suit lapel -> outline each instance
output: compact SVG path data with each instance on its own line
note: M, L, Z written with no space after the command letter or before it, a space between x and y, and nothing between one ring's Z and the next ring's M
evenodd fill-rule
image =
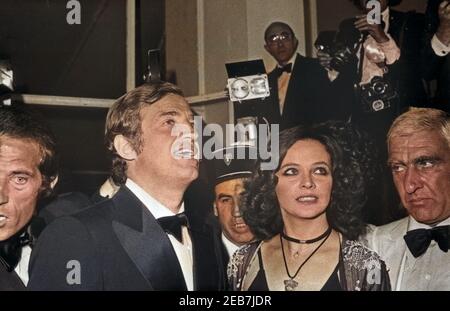
M271 108L272 112L271 113L275 115L273 117L277 116L275 117L278 121L281 117L279 101L278 88L278 77L274 74L275 68L268 76L269 80L269 84L271 87L270 91L272 99L271 104ZM270 122L273 123L279 123L277 122Z
M192 244L194 290L219 290L225 288L225 264L223 260L222 246L221 241L216 238L216 233L212 226L206 224L204 218L200 217L196 211L199 207L195 201L186 195L185 200L185 211L188 218L190 227L189 231Z
M304 75L300 74L303 61L303 57L297 53L296 59L293 65L292 71L287 90L284 107L284 112L287 116L291 116L290 114L299 107L295 107L301 103L298 99L299 93L299 88L302 84L299 79ZM290 87L294 85L296 87Z
M272 87L270 91L273 99L272 102L272 111L276 114L277 118L276 122L270 122L279 124L293 116L292 113L296 114L296 107L299 103L298 99L299 93L298 85L301 85L300 80L302 75L298 74L302 65L304 57L297 53L296 59L293 65L291 75L288 86L285 99L283 111L283 115L281 114L279 102L278 85L278 77L274 73L275 68L269 75L269 82ZM295 85L295 88L290 86Z
M222 257L217 254L216 248L219 245L214 245L213 231L208 235L204 232L194 230L190 230L190 232L193 248L193 260L194 290L216 290L223 289L225 285L224 282L224 272L221 271L225 265L222 261Z
M406 233L408 225L408 217L402 220L388 232L383 240L382 248L381 252L386 254L385 259L386 263L388 266L392 287L394 289L396 288L401 266L404 255L405 255L406 247L403 237Z
M9 272L7 271L3 265L4 264L0 264L0 291L23 291L25 290L25 286L15 271Z
M113 229L124 249L148 282L150 287L155 290L187 290L183 274L173 247L167 235L158 224L154 217L147 209L128 188L124 187L113 197L114 211Z

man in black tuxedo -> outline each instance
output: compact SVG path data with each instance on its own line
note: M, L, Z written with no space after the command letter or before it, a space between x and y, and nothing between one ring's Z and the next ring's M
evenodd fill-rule
M268 75L271 95L267 103L263 116L268 119L270 124L280 124L280 130L292 127L301 124L318 122L327 120L329 111L328 106L332 104L332 99L326 98L325 95L330 95L326 88L330 85L327 76L316 59L305 57L296 52L298 47L298 41L292 29L288 24L281 22L273 22L267 28L265 32L265 49L277 62L277 66Z
M437 93L432 105L437 108L445 111L449 113L450 111L450 27L450 1L436 0L429 0L426 16L426 34L425 52L423 57L425 62L425 76L427 80L437 80Z
M104 201L71 216L58 218L41 234L30 263L30 281L29 286L31 290L219 290L225 288L225 278L222 261L221 246L216 244L211 230L204 224L204 220L198 215L196 203L184 198L185 191L198 174L198 160L194 157L195 149L192 112L180 89L169 83L145 84L129 92L117 100L108 113L106 124L106 140L108 149L112 152L112 176L116 184L120 184L121 188L112 198Z
M49 195L57 180L57 166L55 145L53 135L40 119L28 111L22 108L0 107L0 291L7 290L24 290L28 280L28 265L31 251L36 235L34 223L38 200L45 198Z

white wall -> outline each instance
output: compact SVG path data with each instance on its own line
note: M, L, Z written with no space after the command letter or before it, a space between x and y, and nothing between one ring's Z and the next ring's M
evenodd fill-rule
M273 58L264 50L264 31L269 24L274 21L282 21L288 23L293 29L299 40L299 52L305 55L305 41L304 8L303 1L295 0L247 0L247 15L248 59L263 58L267 70L271 70L275 65Z
M212 93L220 91L224 89L226 84L226 74L225 63L247 59L248 42L247 31L247 13L246 2L241 0L202 0L204 3L204 53L205 57L204 76L205 89L206 93Z
M166 15L167 59L168 69L176 71L178 85L189 95L202 95L221 91L225 89L227 79L225 63L260 58L264 60L267 69L271 70L276 64L264 48L264 30L272 21L283 21L291 25L299 40L299 52L305 54L305 33L304 0L166 0ZM217 104L203 108L207 122L214 122L223 124L228 122L228 106L224 104Z

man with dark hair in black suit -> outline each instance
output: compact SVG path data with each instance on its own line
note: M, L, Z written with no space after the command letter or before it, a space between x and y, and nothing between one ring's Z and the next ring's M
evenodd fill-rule
M318 122L328 120L330 108L328 109L329 100L323 95L328 95L327 88L329 84L327 76L316 59L305 57L297 53L298 41L292 29L288 24L281 22L273 22L267 28L264 35L266 51L276 60L277 66L268 74L271 94L266 111L264 113L270 124L280 124L280 130L292 127L301 124Z
M193 126L193 114L180 89L169 83L145 84L129 92L117 100L108 113L106 124L106 143L113 156L112 177L115 183L121 185L119 191L111 198L73 215L56 219L41 235L30 263L30 281L29 286L31 290L219 290L225 287L221 245L217 244L211 229L206 226L203 219L198 215L198 204L185 198L185 191L198 175L198 161L195 155L196 151Z
M450 27L450 1L436 0L429 0L426 15L426 38L424 58L425 66L425 76L427 80L437 80L437 92L432 105L437 108L445 111L449 113L450 111Z
M49 196L57 181L57 159L54 138L50 131L39 118L25 109L10 107L0 107L0 290L24 290L28 280L28 264L32 247L36 236L34 222L38 201Z

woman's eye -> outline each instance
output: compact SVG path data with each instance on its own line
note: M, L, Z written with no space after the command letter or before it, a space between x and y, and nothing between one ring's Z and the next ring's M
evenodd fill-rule
M324 175L328 175L328 169L324 167L317 167L319 168L315 168L314 172L315 174Z
M293 176L298 174L298 170L294 168L289 168L285 170L284 169L283 174L285 176Z

